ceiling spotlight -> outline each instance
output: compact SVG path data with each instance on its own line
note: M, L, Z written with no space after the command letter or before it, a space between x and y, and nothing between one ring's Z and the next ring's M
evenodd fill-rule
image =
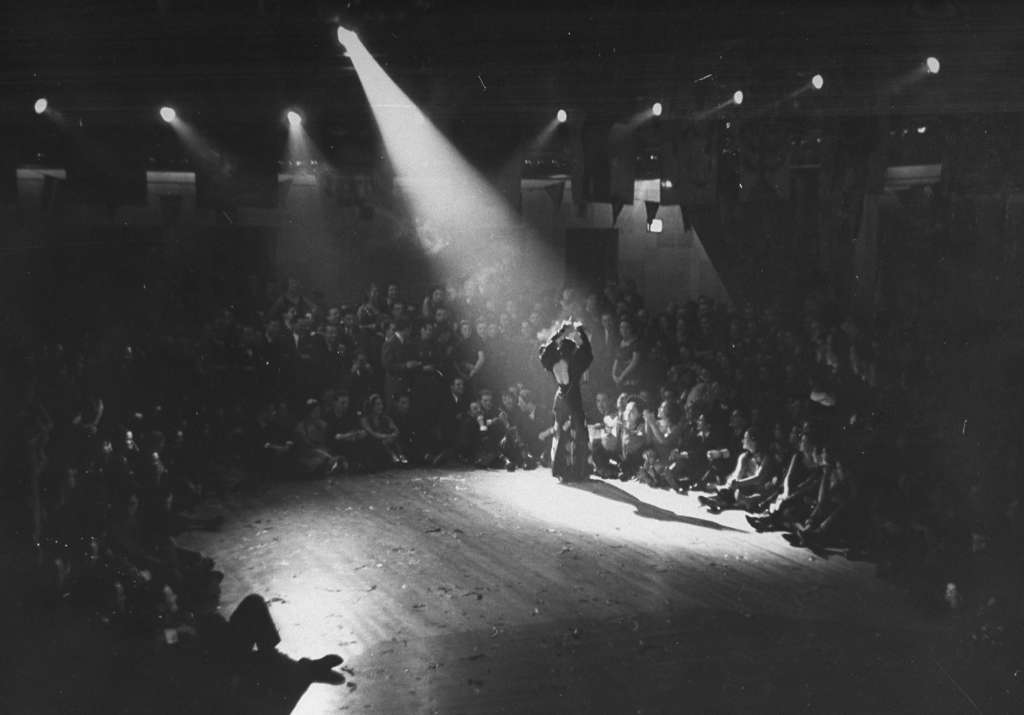
M738 90L734 93L733 98L733 102L737 105L741 105L744 100L744 93Z
M337 29L337 38L339 43L343 45L347 45L352 41L357 39L356 33L344 27L339 25Z
M566 123L568 118L567 112L563 109L558 109L556 116L558 123Z
M652 219L648 225L648 231L652 233L659 233L663 232L663 223L662 219L658 218Z
M174 121L176 118L176 111L172 108L167 106L163 106L159 111L160 116L164 121L169 123Z
M938 74L940 70L940 63L938 59L934 57L928 57L926 61L926 67L929 74Z
M923 126L918 126L916 130L918 134L925 134L927 131L927 126L921 125Z
M811 82L812 87L816 90L820 90L823 86L824 82L823 76L821 74L817 74L812 77Z
M655 102L652 106L652 114L656 117L661 116L663 111L663 105L659 102Z
M44 113L47 109L48 105L48 100L44 98L38 98L34 104L34 110L36 114L40 115Z
M287 112L286 116L289 123L292 127L300 126L302 122L302 118L300 114L293 110Z

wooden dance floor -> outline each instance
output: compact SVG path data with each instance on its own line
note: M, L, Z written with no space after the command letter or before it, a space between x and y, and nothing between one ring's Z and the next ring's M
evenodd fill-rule
M971 706L932 654L943 633L910 608L903 593L875 576L873 564L816 556L788 545L778 534L753 534L739 512L712 516L700 510L695 497L656 491L637 484L594 481L575 486L560 485L544 472L409 471L277 485L228 499L225 527L218 533L192 533L184 542L211 555L226 575L222 602L226 612L251 591L265 595L282 633L281 651L295 658L339 652L353 672L345 685L315 684L286 706L248 702L240 711L417 713L970 712Z

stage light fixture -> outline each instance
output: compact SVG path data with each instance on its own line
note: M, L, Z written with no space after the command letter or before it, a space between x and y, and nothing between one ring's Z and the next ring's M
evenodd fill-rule
M938 74L941 66L939 60L935 57L928 57L926 60L926 67L929 74Z
M918 126L916 130L918 134L925 134L927 131L927 126L921 125L923 126Z
M37 115L41 115L47 110L48 104L48 100L45 98L38 98L34 104L34 110Z
M655 102L652 106L652 112L653 116L658 117L662 116L663 109L663 105L659 102Z
M293 110L289 110L286 116L289 123L292 127L299 127L302 123L302 119L301 115L297 112Z
M558 122L563 124L567 122L568 116L567 112L563 109L558 109L556 116Z
M172 108L167 106L163 106L159 111L160 117L166 122L170 123L176 119L176 111Z
M744 98L744 93L738 89L733 96L733 100L734 104L739 105L743 104Z
M811 84L815 90L819 90L823 87L824 81L822 74L817 74L812 77Z
M663 232L663 223L662 219L658 218L652 219L648 225L648 231L652 233L659 233Z

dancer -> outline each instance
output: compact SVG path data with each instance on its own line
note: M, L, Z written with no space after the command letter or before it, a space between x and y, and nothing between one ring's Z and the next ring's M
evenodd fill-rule
M541 348L540 359L543 367L553 375L558 386L553 405L554 424L551 456L552 460L552 474L562 482L582 481L587 478L588 462L588 433L580 386L584 373L593 361L593 356L589 338L582 323L573 323L571 316ZM572 329L573 335L566 335Z

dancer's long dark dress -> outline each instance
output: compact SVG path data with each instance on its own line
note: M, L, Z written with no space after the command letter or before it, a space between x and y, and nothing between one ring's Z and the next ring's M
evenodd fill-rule
M563 481L582 481L588 477L588 433L580 385L583 375L593 360L591 345L585 330L580 328L581 343L566 357L560 349L564 330L560 330L543 345L540 351L540 359L544 368L554 376L558 387L554 400L553 410L555 429L552 444L552 475Z

